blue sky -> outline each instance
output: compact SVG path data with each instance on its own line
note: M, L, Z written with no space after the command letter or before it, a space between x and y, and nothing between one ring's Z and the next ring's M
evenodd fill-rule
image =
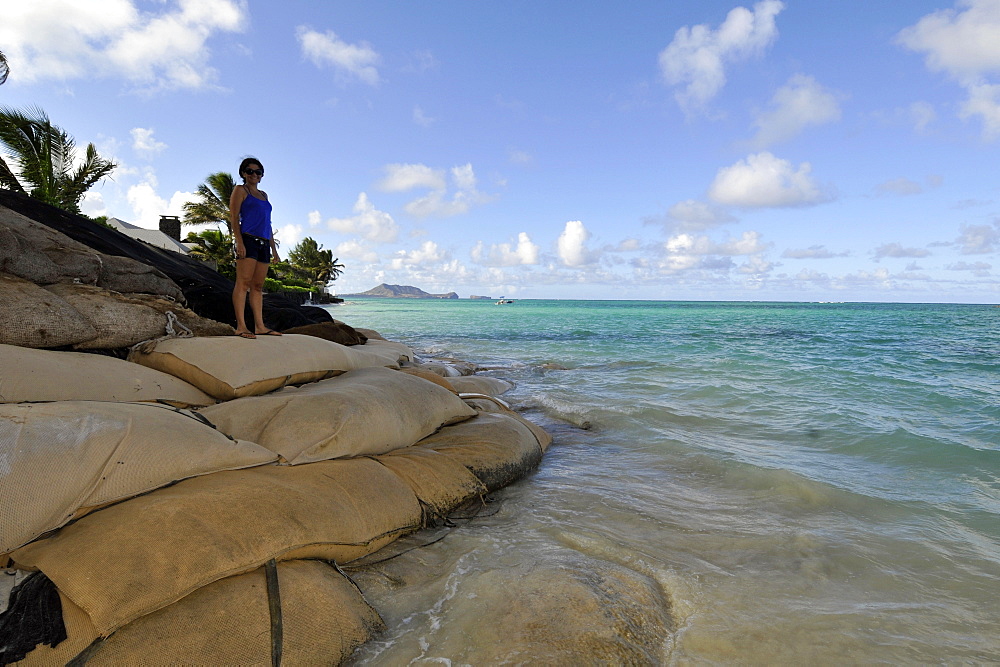
M0 48L11 62L10 78L0 89L0 105L39 106L83 145L91 141L121 166L85 201L84 210L155 228L160 213L175 214L208 173L230 170L248 153L260 157L283 251L308 235L333 251L347 269L333 287L339 294L365 290L381 282L414 285L431 292L540 298L953 302L1000 303L1000 0L878 2L801 0L648 2L241 2L237 0L0 0Z

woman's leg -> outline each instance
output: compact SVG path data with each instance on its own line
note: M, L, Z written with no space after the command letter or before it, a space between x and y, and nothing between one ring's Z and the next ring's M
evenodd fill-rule
M269 266L268 264L261 262L255 262L254 272L250 286L250 306L254 317L255 331L258 334L270 333L263 321L263 307L262 290Z
M248 338L255 338L254 334L249 331L245 321L245 310L248 290L250 292L259 263L255 259L245 258L236 261L236 280L233 292L232 298L236 321L236 334ZM267 265L262 265L266 274ZM253 309L253 300L251 296L251 309Z

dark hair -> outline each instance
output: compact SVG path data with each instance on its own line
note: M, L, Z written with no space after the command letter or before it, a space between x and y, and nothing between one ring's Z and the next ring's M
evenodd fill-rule
M245 183L245 178L244 173L248 165L253 164L257 164L263 170L263 166L260 161L256 158L252 156L248 156L241 161L239 168L239 175Z

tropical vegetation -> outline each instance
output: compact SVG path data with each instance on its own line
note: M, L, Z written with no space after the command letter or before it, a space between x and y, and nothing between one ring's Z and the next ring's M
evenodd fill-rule
M86 192L96 183L110 174L117 165L99 155L93 143L87 144L82 161L77 159L75 140L63 129L53 124L45 112L36 106L21 110L0 106L0 145L3 149L0 158L0 187L25 194L74 213L80 213L79 204Z
M218 224L221 229L229 229L229 202L235 186L235 179L229 172L217 172L207 176L204 182L197 187L196 194L196 201L186 202L182 207L184 215L182 222L186 224Z

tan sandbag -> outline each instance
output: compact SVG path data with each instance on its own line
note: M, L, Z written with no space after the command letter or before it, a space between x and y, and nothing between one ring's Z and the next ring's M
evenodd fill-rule
M478 370L478 366L475 363L450 357L435 357L429 361L445 364L456 370L462 375L472 375Z
M387 340L381 334L374 330L366 328L354 327L354 329L363 335L370 340L378 340L385 341Z
M200 413L222 431L236 438L250 440L275 452L292 465L348 456L380 454L411 445L442 427L472 417L477 413L452 392L413 376L385 368L367 368L348 372L333 378L296 388L287 388L269 395L237 399L202 409Z
M95 284L99 278L102 262L101 255L85 245L76 241L61 233L5 207L0 206L0 263L0 272L12 274L28 281L42 285L76 280L88 284Z
M0 345L0 403L10 403L48 401L63 401L164 402L177 407L203 406L213 404L215 400L192 385L165 373L101 354L63 351L40 350L10 345Z
M470 499L484 495L488 492L485 485L463 465L454 459L426 447L409 447L373 458L387 467L407 483L414 492L421 503L427 506L433 515L444 517L451 511Z
M166 275L154 267L128 257L101 254L102 263L97 285L112 291L123 293L141 293L166 296L180 303L185 303L185 298L179 286Z
M169 312L173 313L179 322L187 328L196 336L225 336L234 334L235 330L231 325L201 316L177 302L164 297L153 294L130 293L123 296L142 305L147 306L165 315Z
M63 525L86 508L97 507L140 494L178 480L211 472L256 466L275 461L273 453L252 443L234 441L199 420L168 407L149 404L63 401L50 403L0 404L0 553L11 551L44 533Z
M253 570L275 557L279 560L318 558L347 562L373 552L421 524L421 508L411 489L386 467L367 457L323 462L299 466L264 466L191 478L85 516L50 537L30 543L10 554L18 567L41 569L67 597L87 613L101 637L133 620L164 607L215 580Z
M158 664L193 665L230 664L237 665L271 665L272 636L265 568L260 568L246 574L225 578L199 589L175 603L125 625L86 653L88 666ZM340 664L357 648L385 628L383 621L352 582L325 562L297 560L276 565L281 615L282 663L287 665ZM65 665L99 637L86 614L65 597L61 597L68 638L54 648L39 647L24 659L23 665Z
M416 376L434 383L451 391L457 393L448 380L438 374L428 370L423 369L418 366L401 366L399 370L408 374Z
M413 351L407 346L399 342L370 339L363 345L350 348L371 360L368 365L377 365L397 368L403 363L413 360Z
M283 333L310 335L348 346L357 345L364 345L367 341L367 337L345 323L333 319L332 321L299 326L284 330Z
M94 339L97 335L96 329L81 313L63 299L31 282L12 275L0 274L0 344L14 345L35 348L57 347L79 343Z
M128 360L162 371L189 382L211 396L221 400L264 394L286 386L313 382L358 368L384 365L382 358L357 353L358 346L348 347L314 337L290 334L281 336L259 336L254 339L245 339L237 336L170 339L158 342L152 352L132 350Z
M520 421L532 431L542 448L543 452L550 446L553 440L552 436L540 426L531 421L512 409L506 402L496 397L483 394L465 393L459 394L466 404L480 412L503 414L514 417Z
M434 450L450 457L465 466L483 482L489 491L494 491L520 478L536 467L542 458L542 447L532 431L520 420L505 414L480 413L477 417L464 422L443 428L437 433L419 442L417 446Z
M475 393L496 396L501 395L514 388L514 383L501 379L488 376L476 375L458 377L449 377L445 379L457 393Z
M461 370L449 364L435 361L423 362L416 364L417 367L430 372L433 372L445 378L453 378L462 376Z
M97 331L97 337L74 345L79 349L109 349L127 347L139 342L164 335L167 318L157 311L121 295L96 286L77 284L56 284L45 287L49 291L65 300L84 316Z

